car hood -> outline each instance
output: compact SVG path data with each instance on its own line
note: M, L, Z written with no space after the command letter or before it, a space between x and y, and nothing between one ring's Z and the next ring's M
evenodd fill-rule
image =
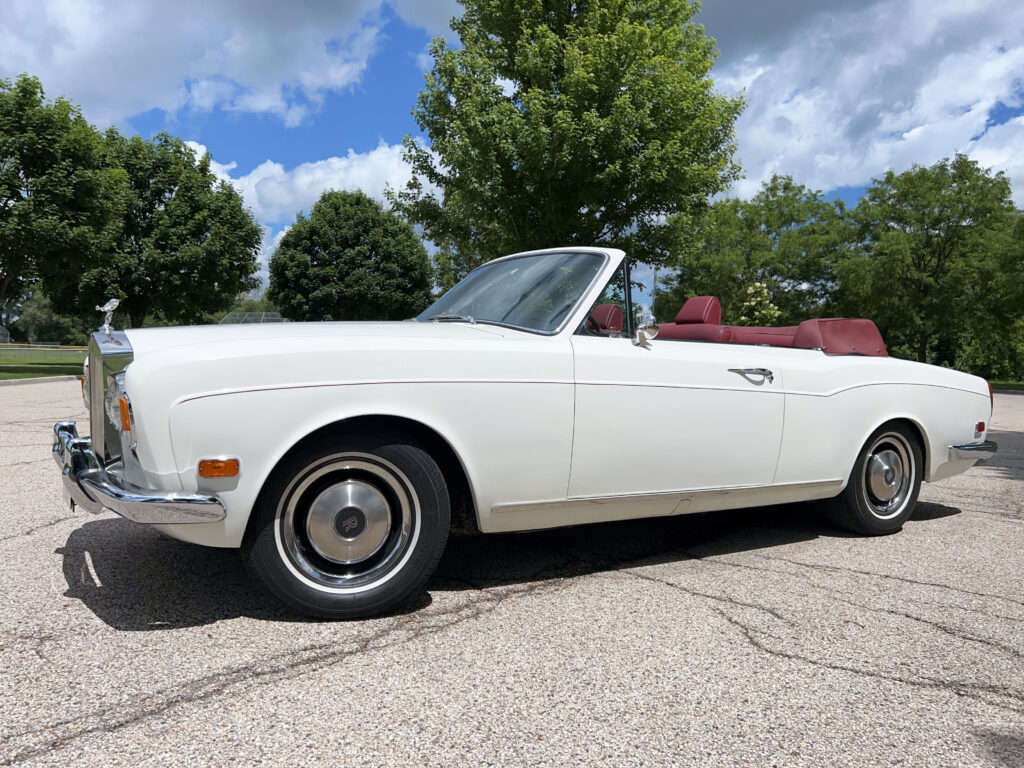
M135 358L156 351L185 346L232 343L246 344L265 343L272 346L285 345L302 340L308 341L353 338L408 339L412 344L417 339L478 339L505 335L505 330L500 327L451 322L386 321L381 322L290 322L255 324L232 324L132 329L126 331Z

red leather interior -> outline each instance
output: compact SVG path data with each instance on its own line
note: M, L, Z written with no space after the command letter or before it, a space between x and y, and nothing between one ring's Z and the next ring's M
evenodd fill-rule
M775 346L793 346L794 338L799 326L777 327L763 327L731 326L733 334L732 341L737 343L756 344L765 344Z
M808 320L799 324L792 346L807 348L820 348L827 354L834 355L857 354L873 356L888 356L884 342L875 324L868 319L834 318Z
M722 311L720 302L716 297L708 296L696 296L687 300L675 318L675 324L707 324L716 325L721 324Z
M797 326L779 327L754 327L721 325L721 305L716 297L700 296L689 299L680 310L674 323L659 324L659 338L694 340L820 349L829 355L843 355L856 354L872 356L888 356L884 342L875 324L867 319L833 318L807 320Z
M620 306L613 304L600 304L593 309L590 315L599 327L600 332L605 333L621 333L623 325L623 312Z
M667 324L659 324L658 338L696 340L722 342L733 342L731 327L717 324Z

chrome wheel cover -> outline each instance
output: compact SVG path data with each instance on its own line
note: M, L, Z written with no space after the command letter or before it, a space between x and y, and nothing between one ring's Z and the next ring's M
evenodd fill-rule
M275 539L283 561L296 577L311 587L334 593L355 593L376 587L396 575L411 555L420 530L420 507L416 493L407 477L393 463L371 454L348 452L325 457L308 466L294 477L283 493L276 512Z
M881 520L891 519L901 514L906 508L915 484L917 469L912 448L905 437L897 432L887 432L875 439L869 448L860 483L862 495L872 515Z

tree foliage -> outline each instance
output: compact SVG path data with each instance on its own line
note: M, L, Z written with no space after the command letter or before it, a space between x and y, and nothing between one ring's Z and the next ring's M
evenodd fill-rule
M677 228L680 268L669 278L656 300L655 313L661 319L671 319L689 296L714 295L722 301L724 322L739 324L750 296L747 289L754 283L762 284L766 303L778 309L778 324L789 325L828 312L835 287L834 267L845 252L850 234L843 203L826 201L821 192L808 189L787 176L774 175L750 201L733 198L716 201L696 222L673 222Z
M890 346L901 354L922 361L957 363L963 345L983 340L986 345L1007 348L1016 325L1024 315L1024 222L1012 202L1009 181L1003 173L991 173L963 154L926 167L916 165L904 173L889 172L874 181L851 215L857 232L848 257L839 267L840 309L870 316L879 324Z
M466 12L452 23L462 45L453 49L440 37L430 46L434 62L413 114L430 139L430 148L408 136L403 143L415 177L393 199L438 247L436 280L447 288L482 261L512 251L566 244L607 244L628 247L637 258L654 264L667 256L666 216L696 213L735 176L733 126L743 100L716 94L709 72L715 57L714 42L692 18L698 7L683 0L615 0L569 3L546 0L461 0Z
M50 302L41 291L35 290L30 293L19 309L19 316L15 326L21 337L31 343L52 343L68 345L82 345L87 342L89 331L96 326L89 327L80 318L56 313Z
M382 320L405 319L419 313L430 302L430 267L427 252L409 223L362 192L328 191L315 204L308 218L300 213L294 225L286 232L270 262L270 286L266 297L279 307L283 316L293 320Z
M164 322L189 324L202 321L208 314L228 309L238 294L256 287L257 256L262 233L234 188L214 176L208 156L198 158L181 139L162 133L150 140L123 136L111 128L103 138L109 164L121 169L125 180L117 192L118 226L102 259L80 270L70 269L66 261L52 260L43 276L43 285L50 297L87 315L94 314L94 307L112 297L121 299L120 311L128 316L133 327L141 327L150 315L159 315Z
M16 81L0 80L0 325L8 325L19 303L39 276L48 276L55 268L68 273L96 259L107 243L116 212L110 203L123 174L105 162L101 138L76 107L63 98L47 102L39 79L22 74Z
M669 320L690 295L717 295L722 301L724 323L749 324L752 313L770 317L750 303L778 308L779 316L773 324L791 325L808 318L838 314L871 318L877 323L892 355L961 368L992 378L1024 379L1024 215L1014 207L1006 175L986 169L962 154L927 167L915 166L903 173L890 172L873 182L852 210L782 176L772 177L751 200L720 199L689 229L679 226L677 271L666 279L656 301L656 314Z

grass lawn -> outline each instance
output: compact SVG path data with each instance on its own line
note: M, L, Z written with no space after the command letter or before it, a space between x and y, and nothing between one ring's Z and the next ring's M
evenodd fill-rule
M81 375L85 354L84 349L64 349L30 348L0 345L0 380L66 375Z
M0 380L65 375L82 375L82 363L71 361L25 362L21 361L10 361L0 358Z
M1000 381L992 381L991 384L994 390L1007 390L1024 391L1024 382Z

